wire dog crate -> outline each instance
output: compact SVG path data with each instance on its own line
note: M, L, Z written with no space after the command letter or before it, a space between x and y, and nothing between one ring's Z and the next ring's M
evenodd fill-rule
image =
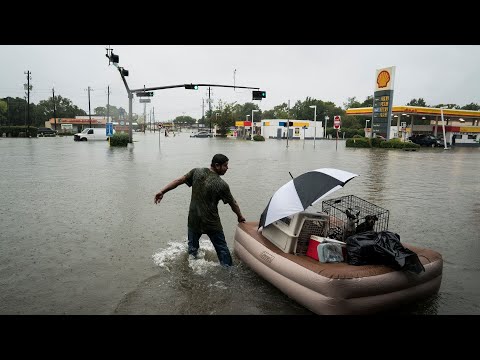
M389 211L365 200L353 195L349 195L341 197L322 201L322 211L330 216L327 237L343 241L353 234L372 230L376 232L384 231L388 229Z
M307 218L304 222L301 230L298 236L297 243L294 251L295 255L306 255L311 235L315 235L324 237L326 235L327 225L328 219L323 219Z

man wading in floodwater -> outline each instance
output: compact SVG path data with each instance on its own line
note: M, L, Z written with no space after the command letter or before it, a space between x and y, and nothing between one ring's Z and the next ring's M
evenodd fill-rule
M232 210L238 216L238 222L246 222L237 203L230 191L229 186L220 176L224 175L228 169L228 157L222 154L215 154L212 159L210 168L195 168L189 171L186 175L174 180L168 184L159 192L155 195L154 202L157 205L163 198L164 194L182 184L192 187L192 192L188 218L188 253L196 258L199 247L199 240L202 234L207 234L211 241L216 251L219 261L222 266L232 266L232 259L225 238L217 207L219 200L222 200L224 204L229 204Z

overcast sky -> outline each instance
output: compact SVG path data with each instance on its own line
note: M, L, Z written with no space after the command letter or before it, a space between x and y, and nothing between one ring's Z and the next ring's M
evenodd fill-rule
M263 111L290 100L290 106L309 97L324 101L331 101L341 107L352 96L361 102L374 91L376 69L396 66L393 105L404 105L414 98L422 98L431 106L441 103L454 103L462 106L473 102L480 105L480 45L351 45L110 45L120 58L119 65L130 71L126 81L131 89L176 85L187 83L201 83L230 85L257 87L267 92L267 98L256 102ZM31 86L30 101L37 104L51 96L53 86L56 94L67 98L88 113L88 86L92 89L90 96L91 109L107 105L107 86L110 86L110 104L128 110L128 95L117 69L108 63L105 49L108 45L0 45L0 97L23 97L27 70L31 70ZM202 86L198 91L181 88L157 90L147 111L154 107L156 121L164 121L183 114L197 119L202 117L202 100L207 111L208 88ZM213 110L219 101L241 104L252 101L251 90L213 87L211 93ZM143 113L143 106L135 96L133 104L133 113Z

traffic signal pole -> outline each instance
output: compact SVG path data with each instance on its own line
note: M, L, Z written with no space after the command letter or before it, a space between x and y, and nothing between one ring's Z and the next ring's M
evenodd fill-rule
M113 49L107 48L107 52L106 56L109 60L109 65L111 61L118 69L127 91L129 99L129 142L132 143L133 142L132 137L133 121L132 110L133 94L137 92L137 96L139 96L141 92L143 96L152 96L154 93L146 95L146 92L154 90L158 90L182 87L186 89L198 90L199 86L218 87L228 87L232 88L253 89L258 90L258 87L250 87L231 85L209 84L186 84L165 86L146 88L144 87L140 89L130 89L126 81L125 76L128 76L128 71L123 68L118 66L119 59L118 55L113 54ZM259 95L260 97L265 98L267 93L263 90Z
M130 90L131 93L135 93L139 96L153 96L153 90L159 90L175 88L184 87L185 89L196 90L201 86L209 88L209 109L210 117L209 121L210 125L210 135L212 132L212 123L211 125L212 119L211 109L210 92L210 87L227 87L232 88L255 89L260 89L257 87L233 86L229 85L213 84L180 84L178 85L173 85L156 87L152 87L148 88L144 87L140 89L134 89ZM258 93L262 98L266 98L266 91L255 91L252 93ZM260 98L255 98L255 94L253 94L254 99L261 100Z
M173 85L156 87L136 89L132 89L131 91L134 92L138 92L158 90L174 88L183 87L186 89L191 89L198 90L199 87L207 87L205 86L218 87L240 88L247 89L260 89L257 87L233 86L229 85L211 84L181 84L179 85Z
M212 136L213 138L212 129L212 119L211 102L211 90L209 86L208 90L208 94L209 112L209 136Z
M133 104L133 91L131 91L126 81L124 74L123 68L119 67L118 68L118 69L127 91L129 100L129 128L128 132L129 136L129 143L133 143L133 130L132 132L133 126L132 106Z

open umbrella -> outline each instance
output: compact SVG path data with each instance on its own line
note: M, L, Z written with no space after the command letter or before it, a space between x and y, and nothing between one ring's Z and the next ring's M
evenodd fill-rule
M259 228L264 227L280 219L302 211L319 201L321 199L344 186L347 182L358 175L345 171L332 168L322 168L307 172L291 180L276 191L270 200L267 206L261 215L259 224Z

